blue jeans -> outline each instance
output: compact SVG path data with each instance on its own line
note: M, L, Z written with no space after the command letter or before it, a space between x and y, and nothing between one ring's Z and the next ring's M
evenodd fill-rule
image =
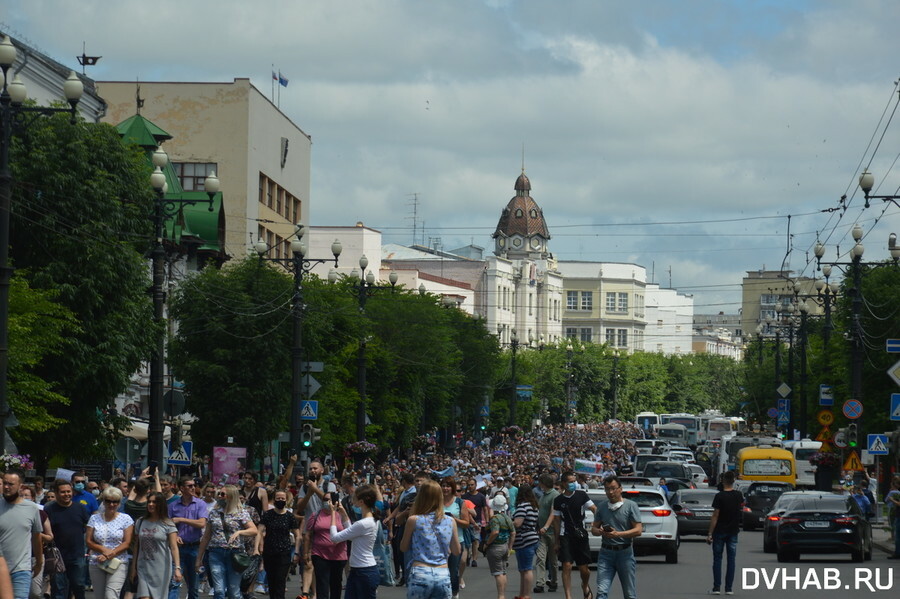
M213 547L208 550L210 567L209 571L214 592L214 599L225 599L226 595L230 599L237 599L241 598L240 586L241 574L234 569L231 562L231 555L235 551L227 548Z
M534 559L538 543L534 543L516 550L515 551L518 569L520 572L525 571L529 571L534 569Z
M451 584L449 567L440 568L423 566L412 566L407 582L407 599L451 599Z
M608 594L614 577L618 574L624 599L636 599L636 563L633 548L629 547L618 551L602 549L598 552L597 573L597 599L607 599Z
M451 586L452 594L455 595L459 593L459 568L461 561L462 554L455 555L451 553L448 557L448 568L450 572Z
M66 571L62 573L50 576L51 584L51 588L53 599L68 599L70 595L74 595L75 599L85 599L85 589L84 582L86 566L84 555L73 560L64 559Z
M10 574L13 590L13 595L14 599L28 599L31 586L32 572L29 570L21 570Z
M713 560L713 589L721 589L722 578L721 573L723 548L726 551L727 559L725 582L725 591L732 591L736 567L736 551L738 538L738 534L714 533L712 542Z
M181 570L183 578L182 583L187 585L187 599L198 599L199 595L199 577L196 571L196 559L198 552L198 543L193 544L185 544L179 545L179 553ZM178 599L181 585L177 586L170 586L169 599Z
M380 582L380 574L377 566L369 566L371 567L351 568L346 581L346 587L344 599L376 599L377 595L377 589Z

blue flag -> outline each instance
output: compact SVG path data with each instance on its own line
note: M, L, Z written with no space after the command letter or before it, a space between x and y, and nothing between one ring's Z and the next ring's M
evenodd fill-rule
M289 80L281 74L280 70L278 73L278 80L279 84L285 87L287 87L289 82Z

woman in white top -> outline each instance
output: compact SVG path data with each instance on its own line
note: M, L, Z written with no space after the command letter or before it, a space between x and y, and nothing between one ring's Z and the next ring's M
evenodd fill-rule
M128 572L130 556L127 551L133 534L133 519L129 515L118 511L122 498L121 489L109 486L100 496L100 509L90 517L86 530L86 540L90 555L90 571L91 579L96 586L95 595L98 599L118 599Z
M348 515L339 501L334 503L331 513L332 521L330 529L330 538L333 543L352 541L349 561L350 571L346 581L345 599L375 599L380 581L380 575L373 553L373 548L376 536L377 526L373 513L377 496L375 488L369 484L358 487L353 496L352 505L360 509L363 515L350 525ZM337 532L337 517L339 513L345 530Z

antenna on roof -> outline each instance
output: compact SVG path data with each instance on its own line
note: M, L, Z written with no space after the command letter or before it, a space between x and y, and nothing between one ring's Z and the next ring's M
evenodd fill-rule
M95 66L99 60L103 56L86 56L86 45L83 41L83 52L81 56L77 56L78 61L82 66L82 74L85 75L85 66Z
M135 98L136 102L136 114L139 116L145 100L141 98L140 93L140 87L139 80L136 80L136 94Z
M525 171L525 143L523 140L522 147L522 172L524 175Z
M412 215L405 218L412 221L412 243L414 246L417 242L418 214L418 209L419 201L417 192L414 192L407 195L412 198L407 202L411 205L412 211ZM424 235L424 226L423 228L423 237Z

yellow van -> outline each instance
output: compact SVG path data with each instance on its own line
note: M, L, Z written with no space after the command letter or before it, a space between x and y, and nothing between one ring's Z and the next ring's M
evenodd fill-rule
M775 448L746 447L740 450L737 455L737 470L740 480L749 481L774 481L785 482L796 486L796 465L793 453L785 449Z

